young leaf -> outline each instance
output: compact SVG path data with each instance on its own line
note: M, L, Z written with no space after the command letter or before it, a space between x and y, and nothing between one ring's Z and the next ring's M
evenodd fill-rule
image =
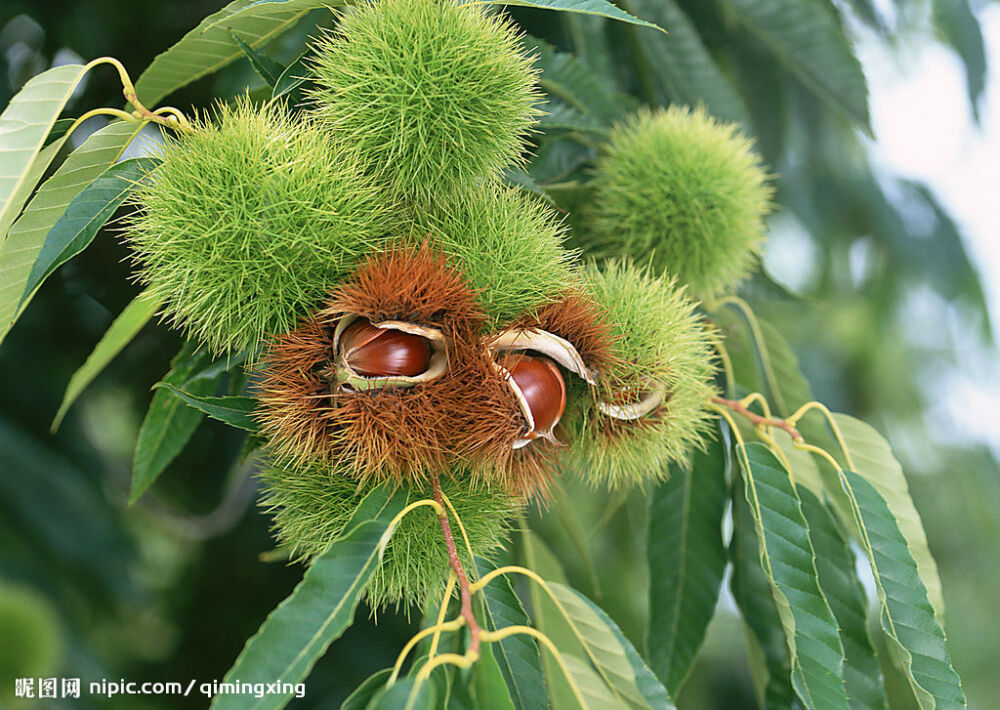
M348 525L348 532L333 542L324 554L313 562L296 588L268 617L247 644L225 677L224 682L275 683L299 683L306 677L314 664L327 648L352 622L356 608L364 589L379 563L392 531L389 524L405 504L406 494L401 489L391 494L383 487L368 495L369 510L377 508L378 514L366 520L357 513ZM214 710L273 710L286 704L291 694L270 694L260 698L232 695L218 695L210 706ZM397 685L408 683L408 678Z
M848 710L843 671L844 654L835 619L819 587L813 551L797 494L788 473L770 450L762 444L737 445L737 455L743 472L745 491L758 535L761 563L768 576L789 646L792 671L792 684L803 703L812 710Z
M832 8L822 0L720 0L721 4L772 51L792 73L798 76L810 89L834 108L870 132L870 122L867 85L859 63Z
M233 427L256 433L259 427L251 415L256 405L256 400L250 397L238 396L215 396L197 395L192 392L183 390L166 381L162 381L153 386L157 388L165 388L190 406L203 412L213 418L223 422Z
M722 523L728 499L726 480L727 462L721 439L710 444L706 452L695 452L691 466L673 466L670 478L653 490L649 500L649 527L647 551L649 570L649 603L650 615L647 642L651 666L674 695L679 691L696 657L715 609L727 560L722 538Z
M482 4L499 4L520 6L600 16L619 21L651 28L663 31L659 26L638 18L622 10L606 0L482 0Z
M129 159L111 166L99 177L76 196L48 234L28 277L19 308L58 267L84 250L92 241L97 233L121 205L140 180L144 177L159 163L159 159L146 157Z
M944 605L937 565L929 549L926 536L920 517L912 500L902 467L893 455L890 445L876 430L864 422L843 414L835 413L834 416L851 456L855 471L871 483L886 502L916 562L919 573L940 623L944 616Z
M141 125L117 120L93 133L81 146L71 153L54 174L42 185L13 226L7 239L0 247L0 344L16 318L31 299L31 294L25 295L25 284L46 237L72 201L81 191L115 162L141 129Z
M697 29L673 0L631 0L631 9L670 31L668 35L646 32L637 33L636 40L655 69L651 75L661 93L659 97L662 103L678 103L694 106L704 104L711 114L724 120L750 126L747 110L740 95L703 44Z
M115 356L124 348L153 316L162 304L161 300L151 298L142 292L131 302L113 322L83 365L72 375L60 406L52 424L52 431L57 430L67 411L81 393Z
M154 106L169 94L194 81L217 71L244 55L230 33L237 32L251 48L260 47L290 28L310 10L323 7L335 7L343 5L343 0L276 0L272 2L257 2L253 0L236 0L206 18L172 47L157 56L135 83L138 98L147 106Z
M68 64L50 69L30 79L13 98L0 116L0 162L3 166L0 178L0 242L4 241L7 229L13 222L28 196L33 185L26 185L30 174L34 174L37 181L41 176L40 171L31 169L36 156L41 149L55 122L86 70L82 65Z
M310 72L307 63L309 56L308 52L303 52L295 61L285 68L273 86L271 101L273 101L291 94L291 102L294 106L299 99L303 85L310 81L309 76Z
M281 64L265 54L256 50L248 45L236 32L231 32L232 36L248 59L255 72L273 89L285 69Z
M533 638L523 635L511 635L494 645L495 657L508 688L516 710L548 710L549 702L538 645ZM530 625L530 621L511 585L511 581L502 575L483 588L483 618L485 627L489 630L518 625ZM495 564L478 557L476 561L480 577L494 569Z
M845 652L844 676L852 710L887 710L887 700L879 664L867 628L867 602L862 585L856 575L855 557L838 527L834 516L811 491L798 487L803 513L809 527L810 540L816 553L816 565L821 588L830 605L837 622Z
M392 673L392 669L388 668L377 672L368 678L352 692L350 696L342 703L340 710L366 710L371 700L385 685Z
M882 608L881 619L882 628L894 643L897 657L902 663L915 695L923 710L956 710L967 706L960 680L952 665L943 630L938 622L908 543L891 508L875 486L859 474L849 470L841 472L841 483L851 500L857 524L862 533L862 544L869 558Z
M203 412L188 406L169 390L157 389L154 395L139 432L133 462L133 471L129 502L131 506L180 452L194 433L204 416ZM197 396L208 395L215 391L218 377L194 377L211 359L205 350L198 351L195 344L189 342L173 360L171 369L163 381L179 387Z
M791 665L788 645L772 592L769 579L761 565L755 523L745 496L742 478L734 480L732 499L733 533L729 548L732 570L730 588L747 629L748 657L752 678L760 707L777 710L790 709L794 702L794 692L791 685Z

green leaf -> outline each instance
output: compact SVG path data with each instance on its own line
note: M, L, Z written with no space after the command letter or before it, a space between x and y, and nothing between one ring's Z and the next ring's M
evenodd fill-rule
M595 73L574 54L556 51L546 42L530 36L525 38L526 48L537 56L536 64L542 72L539 82L541 86L549 95L566 103L584 114L590 114L602 125L611 124L631 108L628 100L623 100L608 83Z
M55 121L45 140L45 146L51 145L66 135L69 129L76 121L76 119L70 118L64 118Z
M599 607L576 590L554 582L550 582L554 595L570 618L591 660L600 674L610 685L630 706L655 710L676 710L666 689L659 681L633 646L610 617ZM622 673L624 667L617 660L612 661L612 656L623 657L630 669L630 673Z
M3 166L0 176L0 245L5 239L7 232L35 184L29 184L29 175L39 180L43 171L31 169L36 156L42 148L59 115L87 70L79 64L68 64L47 70L29 80L11 100L0 116L0 162Z
M512 635L494 645L496 660L510 693L511 698L517 710L547 710L549 706L548 694L544 678L538 644L533 638L523 635ZM530 621L508 578L500 575L483 589L483 623L489 630L518 625L531 625ZM478 557L476 561L480 578L496 567L492 563Z
M908 484L901 466L893 454L890 445L875 429L863 422L847 415L836 413L833 416L843 436L853 464L853 469L871 483L886 502L915 560L923 584L927 590L939 623L943 623L944 605L937 565L930 551L921 520L909 492Z
M27 200L55 157L63 147L67 138L64 136L43 147L33 159L21 183L10 199L11 208L7 213L0 225L0 248L4 247L9 236L11 225L21 212L22 208Z
M629 706L625 704L618 696L614 695L589 663L577 655L566 653L560 653L561 658L568 671L572 685L579 694L582 702L577 701L577 706L584 710L627 710Z
M203 412L213 418L234 427L254 433L259 429L252 415L256 405L256 400L250 397L238 396L215 396L197 395L192 392L182 390L167 381L162 381L153 386L157 388L165 388L190 406Z
M112 166L76 196L48 234L29 275L19 308L58 267L84 250L93 240L98 232L127 198L140 181L159 163L159 158L131 158Z
M622 10L606 0L482 0L481 4L503 4L593 15L664 31L655 24L640 19Z
M959 677L953 668L943 632L928 597L928 592L918 572L918 566L894 513L877 488L863 476L849 470L841 472L841 483L851 500L858 527L862 530L862 545L869 558L882 608L881 619L882 628L896 646L897 656L901 661L921 708L928 710L953 710L966 707L966 701Z
M607 128L590 115L581 112L567 103L557 99L539 107L544 113L539 120L539 124L544 131L551 132L573 132L606 136L608 132Z
M517 168L510 168L505 171L503 178L506 183L519 187L529 192L538 196L550 204L555 204L553 199L546 192L533 178L521 169Z
M377 672L368 678L356 689L351 694L342 704L340 710L366 710L371 700L385 685L392 673L392 669L388 668Z
M267 84L273 90L285 69L281 64L265 54L256 50L248 45L236 32L231 32L232 36L249 61L252 67L256 72Z
M843 673L844 653L833 614L819 587L814 554L799 499L788 473L770 450L762 444L737 445L737 453L744 476L745 491L758 535L761 563L771 583L776 605L784 627L790 653L793 687L805 706L813 710L848 709Z
M185 446L203 419L204 413L187 405L170 391L163 388L156 390L139 432L133 462L132 482L129 497L129 505L133 504L155 480ZM196 396L208 395L215 391L218 377L195 377L204 367L211 358L205 350L198 350L196 344L188 343L174 359L170 370L163 381L184 389Z
M366 710L433 710L436 706L437 699L434 684L429 681L422 683L418 690L415 686L417 681L412 677L407 677L398 681L392 686L379 691L368 706Z
M141 125L116 121L96 131L81 146L71 153L54 174L41 186L11 230L8 239L0 247L0 344L20 313L31 298L31 294L25 295L25 284L46 237L72 201L81 191L115 162L141 129Z
M495 656L493 644L484 644L481 649L480 657L472 667L472 686L477 710L515 710L515 705L512 699L511 692ZM540 662L538 667L540 672Z
M305 51L283 71L273 86L272 101L279 99L287 95L291 95L292 104L296 103L301 93L301 87L308 82L310 73L307 64L309 53Z
M887 700L879 664L867 629L867 602L862 585L856 574L856 561L845 537L838 528L835 518L811 491L798 488L803 514L809 527L810 541L816 553L816 565L820 586L830 606L839 627L845 654L844 676L852 710L887 710Z
M749 664L759 706L771 710L791 709L794 701L794 692L791 685L791 668L788 645L772 592L770 580L761 566L758 541L753 517L746 499L742 478L734 480L732 499L733 533L729 548L732 571L730 589L746 626Z
M867 85L858 60L831 5L823 0L720 0L720 4L725 8L766 45L790 72L798 76L807 87L830 105L870 133L870 121Z
M649 604L650 614L647 641L650 664L675 697L689 672L705 636L708 624L713 617L727 560L722 537L722 523L728 500L726 477L727 461L721 438L709 444L707 451L695 453L692 465L673 467L669 479L655 488L649 499L649 526L647 552L649 571Z
M389 524L405 505L406 494L400 489L391 494L385 488L378 488L366 497L366 513L377 508L377 514L369 519L355 514L346 534L332 542L327 551L313 562L292 594L275 608L247 644L225 677L224 682L273 683L277 682L294 684L302 681L330 644L350 625L364 589L376 569L393 530ZM212 704L213 710L270 710L283 707L292 696L288 694L266 694L262 699L238 695L218 695Z
M952 47L962 60L965 67L967 88L972 110L978 119L978 104L984 90L987 67L985 45L980 24L967 0L933 0L934 23L945 41Z
M556 582L548 582L554 597L589 659L614 696L626 707L656 710L669 710L674 708L667 692L614 622L598 607L577 591Z
M697 29L673 0L631 0L630 8L659 25L668 28L669 35L647 32L637 33L637 41L654 69L650 74L658 90L661 103L679 103L694 107L702 103L716 117L750 127L747 110L740 95L703 44Z
M263 46L291 27L311 9L344 5L342 0L276 0L272 2L257 2L253 0L235 0L222 9L206 18L171 48L157 56L135 83L137 94L141 102L148 107L153 107L169 94L194 81L217 71L243 55L239 45L234 41L231 33L237 32L251 49Z
M146 293L141 293L128 305L109 327L85 362L72 376L52 425L52 430L56 431L68 410L87 386L134 337L153 316L162 304L162 300L151 298Z

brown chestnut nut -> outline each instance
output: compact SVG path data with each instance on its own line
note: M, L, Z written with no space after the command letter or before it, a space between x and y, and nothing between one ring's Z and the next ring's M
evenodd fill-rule
M554 443L558 443L553 434L553 429L558 423L565 409L566 401L566 392L564 380L557 366L548 358L531 356L518 352L513 352L505 355L498 363L512 389L517 397L528 424L527 432L514 444L515 448L520 448L536 438L544 438Z
M359 318L346 328L339 338L339 355L342 361L356 373L365 377L418 376L428 370L431 354L430 342L424 337L389 328L378 328L367 319Z

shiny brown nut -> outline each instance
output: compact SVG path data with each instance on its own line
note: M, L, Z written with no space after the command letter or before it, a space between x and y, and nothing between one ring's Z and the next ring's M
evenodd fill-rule
M398 376L415 377L425 372L429 368L431 353L430 342L424 337L388 328L377 328L364 318L359 318L344 330L339 339L339 354L343 362L358 374L368 377L379 377Z

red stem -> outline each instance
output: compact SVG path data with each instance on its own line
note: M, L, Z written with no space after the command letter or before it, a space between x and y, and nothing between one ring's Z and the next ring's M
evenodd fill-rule
M747 418L756 426L760 425L777 427L785 431L791 436L793 440L802 441L803 437L798 431L786 421L782 419L764 417L753 412L743 406L740 402L719 397L713 397L711 401L726 407L738 413Z
M470 586L469 582L459 558L445 508L438 477L434 476L431 480L434 498L441 510L438 515L448 553L449 563L456 576L459 585L461 600L461 615L465 620L470 632L469 652L478 655L480 648L480 639L481 629L472 611Z

